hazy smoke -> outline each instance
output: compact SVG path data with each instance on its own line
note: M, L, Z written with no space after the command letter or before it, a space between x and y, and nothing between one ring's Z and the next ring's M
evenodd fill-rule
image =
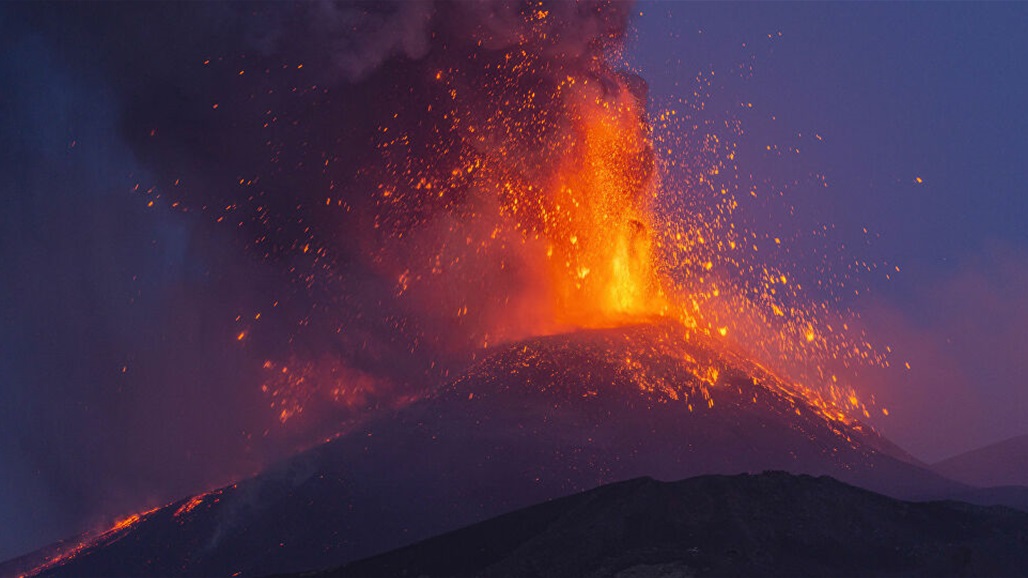
M425 56L429 49L431 23L433 8L432 2L400 2L376 5L333 2L318 2L308 6L311 28L323 49L330 55L331 61L346 79L358 81L380 66L390 57L399 56L417 60ZM277 48L288 50L288 45Z
M541 230L494 232L498 193L476 175L453 178L470 161L500 148L515 162L508 177L542 183L561 159L547 156L569 131L567 101L527 107L503 104L536 92L544 94L569 75L592 79L587 97L615 98L630 82L603 62L624 34L629 6L624 3L428 2L320 2L292 4L109 3L6 6L0 14L4 162L0 185L7 200L0 237L4 270L0 369L11 393L0 431L6 483L0 518L16 521L0 537L0 558L148 500L164 500L243 473L289 449L316 427L423 388L485 342L516 336L534 317L535 273L517 245ZM305 409L303 426L279 427L279 411L291 407L259 390L263 381ZM523 131L469 136L469 127L498 110ZM339 386L304 390L269 369ZM422 177L452 183L444 196L419 184ZM517 74L502 66L514 52L528 56ZM471 110L456 125L452 111Z

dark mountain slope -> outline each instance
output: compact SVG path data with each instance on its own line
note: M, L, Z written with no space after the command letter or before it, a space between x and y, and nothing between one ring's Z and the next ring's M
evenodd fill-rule
M850 486L827 477L794 476L778 471L759 475L705 476L667 484L646 478L619 483L525 509L334 570L305 576L403 577L530 576L895 576L1028 576L1028 513L998 507L987 508L952 502L907 503Z

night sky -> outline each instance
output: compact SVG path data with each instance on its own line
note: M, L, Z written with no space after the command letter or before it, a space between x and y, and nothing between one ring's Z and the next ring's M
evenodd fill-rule
M298 316L316 319L289 343L314 358L344 354L357 379L383 375L398 391L413 377L402 362L384 369L346 343L318 351L332 314L311 315L309 298L286 272L307 262L287 255L266 260L249 259L237 233L169 204L176 174L199 191L228 176L254 154L237 118L215 115L210 108L254 89L226 87L202 62L205 56L247 54L262 61L307 62L302 79L268 83L323 83L341 97L319 104L344 115L393 106L389 97L377 103L374 69L394 58L419 60L428 49L416 42L417 17L332 47L318 69L319 41L332 42L331 29L307 35L298 23L265 22L236 30L218 8L194 5L182 11L0 7L0 188L6 209L0 214L0 382L4 398L0 423L0 560L110 517L249 475L269 460L289 454L312 430L277 421L259 387L263 376L253 362L280 346L242 320L264 311L264 334L280 335ZM1028 36L1028 6L1021 4L643 4L635 6L625 58L648 83L651 108L700 101L709 121L739 121L737 177L755 185L759 200L738 213L755 228L795 238L789 257L798 276L816 278L824 269L825 249L848 286L831 290L834 302L859 314L873 340L892 348L892 370L865 369L852 377L854 386L890 411L871 420L888 438L928 462L1026 432L1028 420L1028 242L1026 181L1028 68L1021 40ZM374 299L382 290L372 282L341 282L346 321L382 352L403 349L405 336L382 338L384 326L363 311L394 306ZM338 268L358 278L366 266L350 258L345 238ZM204 163L203 149L227 148L226 164ZM275 182L284 189L312 184L286 175ZM282 115L303 120L309 100ZM188 126L160 124L161 117L189 119ZM141 21L159 22L145 33L131 27ZM856 261L876 265L861 272L849 266ZM288 214L289 202L272 203L272 209ZM278 317L268 313L272 300L281 300ZM286 161L307 162L285 148ZM290 45L284 57L268 46ZM326 80L330 64L342 72ZM203 113L187 108L202 99Z

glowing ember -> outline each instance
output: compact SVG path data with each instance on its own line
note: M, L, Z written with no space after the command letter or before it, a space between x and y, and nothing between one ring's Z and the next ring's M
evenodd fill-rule
M270 360L266 361L263 366L267 378L261 387L272 399L269 407L278 412L278 419L284 423L292 417L303 412L305 407L315 399L353 408L362 406L366 402L368 391L381 390L387 385L340 363L338 359L327 357L316 363L294 357L289 364L278 364Z

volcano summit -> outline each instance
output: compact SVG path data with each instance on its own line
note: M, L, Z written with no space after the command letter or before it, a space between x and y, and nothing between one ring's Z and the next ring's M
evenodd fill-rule
M538 502L645 474L669 481L709 473L734 474L772 469L831 476L902 498L937 498L965 487L932 474L865 425L826 413L773 376L692 336L687 329L668 322L536 338L493 348L467 370L433 394L367 422L344 435L286 461L255 478L153 510L61 559L41 574L48 576L123 576L256 575L331 567Z

